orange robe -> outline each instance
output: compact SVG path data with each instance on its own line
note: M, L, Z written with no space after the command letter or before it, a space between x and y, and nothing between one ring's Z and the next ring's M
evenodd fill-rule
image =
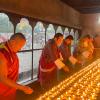
M18 58L16 54L17 53L12 52L8 46L6 42L3 46L2 44L2 48L0 48L0 52L3 53L8 63L7 62L8 73L7 78L8 78L14 81L15 83L18 77L18 73L19 63ZM16 91L16 89L9 87L6 85L0 82L0 98L3 98L3 100L10 100L9 97L11 97L11 98L15 95ZM7 99L4 99L5 98Z

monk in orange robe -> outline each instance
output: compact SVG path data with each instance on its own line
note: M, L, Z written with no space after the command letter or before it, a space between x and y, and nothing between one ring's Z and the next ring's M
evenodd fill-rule
M19 63L18 58L16 54L17 51L21 49L21 47L25 44L26 40L23 34L21 33L17 33L13 35L12 35L10 39L11 40L9 40L5 43L1 43L0 46L0 100L15 100L16 91L17 89L23 91L27 94L31 94L33 91L30 87L24 86L16 83L18 77L18 73Z

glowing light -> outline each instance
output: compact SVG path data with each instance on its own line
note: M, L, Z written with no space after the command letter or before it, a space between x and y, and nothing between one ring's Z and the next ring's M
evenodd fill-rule
M48 97L48 100L96 100L97 96L98 92L99 94L100 88L100 59L99 59L97 60L91 64L87 66L81 70L70 77L66 79L56 86L55 86L50 90L48 91L44 94L35 100L47 100Z

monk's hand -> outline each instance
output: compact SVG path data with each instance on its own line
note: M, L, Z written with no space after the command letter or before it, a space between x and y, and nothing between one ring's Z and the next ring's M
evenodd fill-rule
M64 66L63 69L65 72L69 72L69 68L66 66Z
M23 86L23 87L22 91L26 94L32 94L33 93L33 89L27 86Z

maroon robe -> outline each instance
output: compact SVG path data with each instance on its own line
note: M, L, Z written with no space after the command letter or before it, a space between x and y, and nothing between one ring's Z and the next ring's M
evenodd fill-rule
M66 64L69 60L68 60L71 55L71 51L69 47L70 46L66 44L64 40L63 42L59 49L60 49L61 54L63 58L64 63Z
M18 58L16 54L17 53L12 52L8 46L6 42L2 47L1 49L0 47L0 52L4 55L7 61L7 67L8 73L7 78L8 78L14 81L15 83L18 77L18 73L19 63ZM16 93L16 89L9 87L6 85L0 82L0 98L3 97L1 98L5 97L7 98L3 100L11 100L7 97L11 97Z
M54 81L51 81L56 79L57 71L57 67L54 62L56 61L54 60L58 60L56 59L60 58L59 51L57 46L54 40L52 39L48 41L45 46L42 52L39 63L39 70L38 79L41 85L48 85L46 86L50 85L50 81L51 83Z

